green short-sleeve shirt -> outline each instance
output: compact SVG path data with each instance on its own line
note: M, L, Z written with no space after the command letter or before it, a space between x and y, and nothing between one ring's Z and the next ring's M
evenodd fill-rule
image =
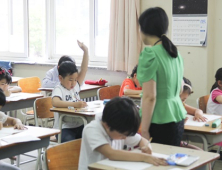
M179 95L182 81L183 77L183 62L182 58L179 53L177 58L172 58L167 52L161 44L151 47L146 47L141 53L139 58L139 62L137 72L137 77L141 85L146 82L153 80L156 82L156 90L157 94L156 98L156 102L151 122L158 124L162 124L172 122L178 122L185 118L186 114L186 110L184 108L181 100Z

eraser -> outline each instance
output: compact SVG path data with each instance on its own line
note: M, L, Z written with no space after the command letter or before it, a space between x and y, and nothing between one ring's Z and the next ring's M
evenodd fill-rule
M74 107L70 106L68 106L69 111L70 110L74 110Z
M215 120L212 124L212 128L217 128L221 123L221 119L219 119Z
M209 127L209 124L207 123L206 122L205 126Z
M104 99L103 102L103 104L105 104L109 102L111 100L109 99Z

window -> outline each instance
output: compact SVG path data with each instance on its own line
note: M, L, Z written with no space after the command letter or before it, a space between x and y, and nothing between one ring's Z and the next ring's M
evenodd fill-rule
M0 44L0 58L8 56L17 60L25 57L31 60L37 61L42 60L48 60L57 61L64 54L73 56L77 63L81 61L83 52L77 45L77 39L83 42L88 46L90 59L91 63L96 62L106 62L108 54L109 21L110 19L110 0L30 0L0 0L0 37L1 35Z

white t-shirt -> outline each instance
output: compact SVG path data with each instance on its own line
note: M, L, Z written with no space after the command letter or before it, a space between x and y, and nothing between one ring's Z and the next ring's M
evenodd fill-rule
M86 125L83 131L81 147L79 162L79 170L87 170L89 164L105 159L106 157L100 153L95 150L97 148L105 144L110 144L113 149L122 150L124 146L125 145L133 147L139 144L141 137L139 134L134 135L136 136L128 137L123 140L111 140L107 133L106 132L100 120L97 119Z
M6 121L8 117L9 116L5 115L5 113L0 111L0 122L2 122L4 124Z
M211 93L209 99L208 98L207 109L207 113L219 115L222 115L222 104L219 103L215 101L216 97L220 95L222 95L222 91L218 88L215 88Z
M69 90L65 88L60 84L55 87L52 93L52 98L55 97L59 97L62 101L66 101L77 102L79 99L80 101L79 91L80 93L80 86L78 82L77 82L76 86L73 89ZM80 126L84 124L83 123L82 119L78 118L72 118L72 121L70 117L70 121L72 122L64 122L62 126L62 128L75 128ZM59 129L59 114L56 112L54 112L54 120L55 118L54 127L55 129Z

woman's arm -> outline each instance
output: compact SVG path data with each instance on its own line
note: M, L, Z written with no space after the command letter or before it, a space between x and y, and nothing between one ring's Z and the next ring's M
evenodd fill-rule
M156 82L154 80L150 80L150 81L143 83L143 89L142 106L142 128L141 130L142 136L148 140L150 139L150 136L148 131L150 126L153 113L156 101Z

